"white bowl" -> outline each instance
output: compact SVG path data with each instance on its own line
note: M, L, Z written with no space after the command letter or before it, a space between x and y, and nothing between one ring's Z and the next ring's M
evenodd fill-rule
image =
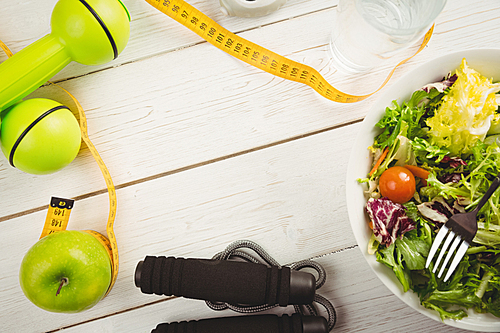
M360 249L368 263L379 278L394 294L411 307L430 318L441 321L437 312L425 308L421 305L417 294L410 291L404 293L401 285L392 270L383 264L376 261L376 257L367 253L367 245L372 233L368 226L367 217L364 211L366 199L363 193L364 187L357 183L357 178L366 178L371 166L371 160L367 148L373 144L374 137L381 131L374 126L384 115L386 106L390 106L392 101L396 99L401 102L410 98L412 92L429 83L441 80L447 73L458 68L462 59L466 58L468 65L485 76L500 82L500 49L477 49L453 53L435 59L424 64L403 76L398 81L387 88L374 104L363 121L351 154L347 171L346 190L348 213L352 229ZM500 332L500 319L490 314L480 314L470 310L469 316L459 321L445 320L445 324L459 328L477 331L494 332Z

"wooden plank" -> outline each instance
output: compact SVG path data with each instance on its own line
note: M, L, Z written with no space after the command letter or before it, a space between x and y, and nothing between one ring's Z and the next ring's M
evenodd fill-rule
M132 279L137 263L147 255L165 255L209 258L235 240L250 239L268 249L279 262L288 263L349 247L356 244L348 222L345 198L345 171L352 141L349 135L355 132L359 124L294 141L127 187L117 191L118 209L115 229L120 255L120 273L111 293L95 307L80 314L65 316L46 312L37 308L22 295L18 280L18 270L24 253L38 240L46 212L41 211L0 223L0 243L5 250L0 256L0 308L9 309L8 315L0 314L3 328L8 331L45 331L64 327L105 315L109 315L150 302L152 298L141 294L134 285ZM106 193L75 202L68 228L78 230L91 229L104 232L108 208ZM23 325L19 328L19 318L23 318Z
M429 332L433 331L446 332L469 332L448 326L424 316L404 304L383 285L369 268L358 248L351 248L332 254L314 260L323 266L327 273L327 283L316 292L329 299L335 307L338 317L334 332L414 332L418 331ZM149 332L160 323L171 322L240 315L230 311L215 312L211 310L201 301L178 298L168 300L72 327L61 331L70 333L87 332ZM280 315L293 312L292 306L285 308L277 308L266 312ZM161 300L160 296L152 296L150 300Z
M73 92L87 110L90 135L109 167L116 184L122 186L158 175L241 153L259 146L264 146L291 138L337 126L364 116L376 97L355 105L336 104L320 97L310 88L300 84L280 79L245 65L207 44L201 44L193 47L136 62L66 82L62 85ZM1 220L28 209L43 207L54 192L69 197L75 197L105 189L99 171L85 148L75 162L63 171L43 177L27 175L11 168L3 157L0 167L0 186L10 194L1 204ZM333 75L327 65L326 45L332 11L323 11L311 16L305 16L244 33L245 37L265 45L274 44L278 52L322 69L325 76ZM397 73L396 77L425 61L448 52L470 48L479 40L484 48L500 44L500 34L496 33L499 8L489 1L487 5L496 9L485 11L483 5L470 7L464 5L461 14L467 29L452 29L448 12L443 12L442 23L437 25L436 33L427 49ZM338 75L330 81L347 91L365 93L379 84L389 68L385 67L367 77ZM32 95L51 97L71 105L70 101L61 92L51 87L42 89ZM27 205L23 209L17 204L21 200ZM359 83L362 78L364 89L360 91ZM26 198L25 192L38 193Z
M99 171L85 149L70 167L54 175L43 177L25 175L3 163L0 167L0 187L2 191L0 211L0 241L4 250L0 258L0 300L2 329L18 332L46 331L77 324L106 315L101 329L92 322L74 327L83 331L115 331L124 319L120 312L149 303L152 298L139 293L132 281L135 264L147 254L209 257L236 239L249 238L264 246L281 262L289 262L351 247L355 244L347 219L344 194L344 174L353 136L359 125L336 127L365 116L373 99L354 105L337 105L320 98L307 87L273 77L246 66L204 43L174 52L152 48L143 59L131 54L131 63L63 83L81 100L88 112L91 134L118 185L119 207L116 231L119 243L122 266L117 284L110 295L95 308L81 314L65 316L40 311L22 296L17 279L19 264L24 253L38 238L46 213L39 208L47 204L51 195L78 197L70 229L95 229L102 232L107 214L107 197ZM338 329L348 331L406 331L447 329L408 308L382 286L364 262L348 257L347 263L364 269L356 270L335 261L335 267L348 267L325 293L343 313ZM361 79L366 90L376 87L390 66L386 66L366 76L341 76L328 67L326 48L332 9L244 32L243 36L318 68L340 88L353 92L359 89ZM499 5L492 0L472 5L462 0L449 3L437 22L436 33L427 49L397 75L441 54L466 48L497 46L500 38L498 33ZM144 323L145 330L164 320L175 320L165 316L164 306L179 319L196 319L195 313L186 317L191 305L181 305L175 300L134 310L129 320ZM173 22L167 23L158 13L155 27L167 25L186 32L169 45L192 45L189 31ZM35 94L68 100L52 88L44 88ZM233 23L247 29L259 21L228 18ZM149 8L139 32L155 30L149 24ZM373 318L383 318L384 322L367 322L367 313L380 308ZM6 8L30 4L20 0L8 3ZM15 217L8 215L31 210L35 212ZM325 257L338 259L345 251ZM320 133L300 139L303 134ZM2 7L1 16L10 13ZM303 0L306 7L312 2Z
M126 48L117 59L107 64L96 66L88 66L72 63L52 79L61 80L117 66L164 53L187 47L203 42L201 38L154 8L145 1L141 0L122 0L131 15L131 34ZM50 32L50 17L57 0L47 0L43 1L10 1L3 6L0 15L0 20L3 24L0 33L0 39L10 47L13 52L17 52ZM334 7L339 2L335 0L290 0L278 11L262 17L250 18L243 18L225 16L220 9L219 1L188 0L186 1L231 31L240 32L271 24L295 17ZM3 54L0 54L0 62L6 58Z

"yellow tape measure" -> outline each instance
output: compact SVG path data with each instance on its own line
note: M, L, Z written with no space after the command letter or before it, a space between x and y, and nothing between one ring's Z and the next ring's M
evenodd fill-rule
M55 197L52 197L49 206L45 222L40 239L55 232L59 231L66 230L69 221L69 217L74 204L74 200Z
M151 5L196 33L211 44L231 55L247 63L279 77L308 85L324 97L336 102L347 103L357 102L365 99L382 89L392 76L396 68L408 61L421 51L427 44L432 35L434 24L427 32L420 47L415 54L397 64L377 90L369 94L359 96L343 93L329 84L318 71L311 67L288 59L247 40L232 33L189 4L182 0L145 0Z
M94 159L96 160L105 180L108 192L109 200L109 213L106 228L107 238L98 232L91 230L83 230L93 236L104 245L110 257L112 265L112 279L106 295L110 292L117 278L119 267L119 261L117 241L113 229L117 206L116 194L112 179L107 168L92 142L88 137L87 122L84 111L77 99L65 89L55 83L51 83L66 92L73 101L79 113L79 120L82 139L89 149ZM52 197L40 239L56 231L66 230L69 221L69 217L74 201L69 199L56 198ZM0 40L0 48L10 57L13 55L9 48Z
M434 26L427 32L420 47L415 54L397 64L379 88L370 94L360 96L343 93L329 84L318 71L311 67L288 59L234 34L219 25L207 16L183 0L145 0L150 4L173 19L187 27L213 45L231 55L247 63L279 77L308 85L324 97L337 102L346 103L358 102L367 98L382 89L392 76L396 68L408 61L421 51L427 44L432 35ZM106 166L88 136L86 117L82 107L73 95L63 88L54 84L67 93L74 102L79 112L81 133L83 139L100 168L105 180L109 196L110 209L106 228L107 238L99 233L91 230L85 230L96 237L105 247L110 255L112 263L112 281L107 293L112 289L117 277L119 266L118 248L113 229L116 212L116 194L112 179ZM53 198L51 202L41 237L42 238L51 233L66 229L72 205L67 199ZM0 47L10 58L13 54L7 46L0 40Z
M67 93L74 102L79 113L79 119L82 138L98 165L105 180L107 188L109 200L109 213L106 228L107 238L97 232L89 230L84 230L98 239L105 247L110 255L112 266L112 279L106 295L110 292L117 278L119 267L119 260L117 243L113 228L114 222L116 215L117 202L116 197L116 193L112 179L107 168L94 145L88 137L87 122L84 111L77 99L65 89L54 83L53 84Z

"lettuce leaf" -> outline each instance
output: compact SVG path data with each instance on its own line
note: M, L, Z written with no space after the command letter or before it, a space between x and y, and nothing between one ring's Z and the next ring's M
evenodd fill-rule
M430 248L430 244L426 239L428 235L424 233L419 236L416 230L407 232L401 239L398 239L388 247L381 245L376 253L377 259L380 262L391 268L400 282L405 292L414 287L411 275L413 270L423 270L425 267L425 261Z
M381 247L376 253L377 261L382 263L391 268L400 282L403 287L404 293L410 289L410 277L406 271L402 263L402 254L395 251L395 243L393 243L388 247Z
M423 123L421 123L421 118L425 112L424 105L420 105L420 102L424 100L427 101L430 94L427 91L419 90L413 93L410 100L399 105L395 99L392 103L392 106L386 108L384 117L375 125L384 130L375 139L374 147L379 148L383 150L386 147L390 147L395 143L397 136L404 136L411 139L422 132Z
M427 163L428 164L436 164L442 161L446 157L451 153L448 149L436 146L431 144L426 140L419 137L415 137L411 144L418 163L421 164Z
M423 239L418 238L415 234L410 232L405 235L408 235L400 239L396 239L396 249L401 255L406 265L409 270L421 270L425 268L425 264L430 248L429 244Z
M497 317L500 317L500 298L495 298L497 299L491 299L486 303L486 307L487 311Z
M450 319L454 320L458 320L462 319L467 316L467 314L464 310L460 309L458 310L448 311L441 307L436 305L431 302L425 302L425 301L421 304L425 307L436 311L439 313L441 320Z
M433 117L428 118L425 123L430 127L429 134L431 138L431 143L450 150L453 155L459 156L462 154L470 152L470 148L477 140L484 140L493 120L498 120L499 116L497 111L498 105L495 93L500 91L500 83L493 84L491 79L488 79L473 69L468 66L465 59L463 59L460 68L456 70L457 79L443 98L441 104L435 112Z
M438 306L445 307L453 305L458 305L466 308L470 308L480 306L482 301L474 293L462 288L458 289L442 291L436 290L423 302L427 303L431 303Z
M500 226L493 224L486 226L483 222L478 222L478 230L473 240L474 243L488 246L496 248L500 248Z
M423 88L414 92L409 100L399 104L397 100L393 101L391 106L387 107L384 115L376 125L383 131L375 137L374 144L370 149L374 152L381 152L387 147L389 152L383 162L371 176L372 180L376 178L392 164L396 161L396 165L415 164L415 157L413 151L413 138L426 137L428 129L425 123L426 118L433 114L434 110L441 102L442 98L445 94L445 90L454 83L455 76L452 78L448 76L441 81ZM440 89L436 88L437 85Z

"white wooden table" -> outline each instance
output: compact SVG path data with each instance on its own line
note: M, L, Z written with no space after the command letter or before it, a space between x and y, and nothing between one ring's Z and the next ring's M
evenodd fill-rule
M334 332L455 332L460 331L428 318L405 305L380 282L364 260L354 238L347 216L345 190L347 161L361 121L378 95L356 104L338 104L325 99L307 86L278 78L245 64L215 48L190 31L141 0L123 0L132 15L130 40L126 49L115 61L103 66L90 67L72 63L53 78L76 96L86 111L90 136L108 167L117 188L118 208L115 231L119 246L120 270L117 282L109 295L93 308L78 314L53 314L37 308L24 297L18 282L19 265L26 251L38 240L51 195L76 199L68 229L93 229L104 233L108 210L106 188L99 170L88 149L84 147L71 165L53 175L33 176L12 168L3 156L0 161L0 332L150 332L158 323L235 315L231 312L213 312L201 301L142 294L134 285L133 276L137 263L147 255L209 258L235 240L250 239L261 245L283 265L311 257L324 265L328 274L327 283L318 292L334 304L339 317ZM231 31L289 58L313 66L338 89L357 94L369 93L381 83L394 63L412 53L414 47L393 61L365 75L343 75L329 66L327 47L336 0L291 0L278 11L260 18L240 18L223 16L217 0L188 0L191 4ZM404 73L433 58L457 50L498 47L500 43L500 3L496 0L473 1L450 0L436 22L435 33L426 49L398 70L388 86ZM0 39L16 52L49 32L49 18L56 0L0 0ZM53 87L43 87L31 95L52 98L71 105L67 97ZM274 309L275 314L291 309Z

